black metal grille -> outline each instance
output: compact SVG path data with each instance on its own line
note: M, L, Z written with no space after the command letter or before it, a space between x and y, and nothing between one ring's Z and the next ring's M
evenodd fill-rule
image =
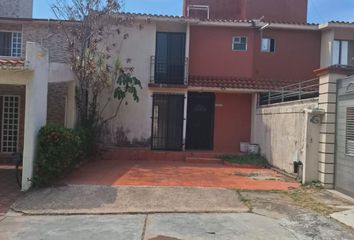
M153 69L154 74L151 75L151 81L152 83L163 84L172 84L181 85L186 84L187 80L186 72L188 59L186 57L182 64L182 62L173 64L169 63L165 60L161 59L156 59L154 55L151 58L151 69Z
M288 85L283 87L278 90L271 91L259 94L259 105L263 106L264 105L269 105L277 103L287 102L312 98L319 97L319 78L313 79Z
M153 97L152 129L152 149L157 150L182 150L183 144L183 123L184 119L183 115L184 111L184 95L176 94L154 94Z

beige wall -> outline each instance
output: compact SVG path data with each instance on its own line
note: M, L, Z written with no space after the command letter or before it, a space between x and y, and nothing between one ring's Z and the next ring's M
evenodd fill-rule
M318 152L318 147L314 146L311 150L308 150L307 144L311 139L318 138L319 131L308 131L307 128L319 127L309 124L304 110L318 107L318 99L308 99L310 100L299 101L272 105L270 106L258 108L253 110L252 138L252 142L260 145L262 155L264 155L272 165L288 172L293 172L293 161L301 160L304 164L306 160L306 156L317 156L312 154L309 151ZM317 162L317 158L312 160Z

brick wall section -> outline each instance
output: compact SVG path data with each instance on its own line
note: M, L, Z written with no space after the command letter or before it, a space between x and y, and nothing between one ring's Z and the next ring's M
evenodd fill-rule
M47 123L57 124L60 125L64 125L65 123L65 106L66 96L68 89L67 84L62 82L60 83L49 83L48 88L48 102L47 119Z
M25 46L26 42L34 42L38 43L49 50L49 61L52 62L63 63L67 63L68 57L69 55L67 49L68 44L65 35L58 22L40 22L24 21L26 22L2 23L0 21L0 31L15 31L22 32L22 56L24 59L26 52Z
M67 40L64 33L61 29L60 25L56 22L46 23L40 22L42 23L29 23L23 24L23 43L30 42L36 42L40 44L44 47L48 49L49 53L49 62L66 63L68 56L67 47ZM25 54L25 49L23 48L24 55Z
M17 31L21 32L22 30L22 25L17 23L1 23L0 21L0 31Z
M6 17L25 18L32 18L33 6L33 0L0 0L0 17Z

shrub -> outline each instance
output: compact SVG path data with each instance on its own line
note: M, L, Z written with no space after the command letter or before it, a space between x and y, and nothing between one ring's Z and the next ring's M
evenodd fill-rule
M83 156L83 157L88 158L95 156L97 152L96 137L95 130L94 130L87 128L86 128L81 127L76 129L76 132L79 136L81 140L81 148Z
M49 125L42 128L39 132L38 152L34 167L34 176L32 180L34 186L38 187L52 185L66 173L80 162L83 151L83 143L81 138L79 132L74 130L65 128L60 126Z

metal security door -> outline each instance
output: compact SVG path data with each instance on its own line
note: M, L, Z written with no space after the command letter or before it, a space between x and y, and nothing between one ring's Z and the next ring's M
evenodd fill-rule
M153 94L153 103L152 126L152 149L157 150L182 150L183 144L183 132L184 110L184 95L174 94Z
M214 113L215 97L213 93L188 93L188 100L187 129L186 148L190 150L212 150L213 148L214 119Z
M337 114L336 137L336 144L335 167L335 187L337 190L349 195L354 196L354 77L343 79L337 82L338 86L337 90Z

